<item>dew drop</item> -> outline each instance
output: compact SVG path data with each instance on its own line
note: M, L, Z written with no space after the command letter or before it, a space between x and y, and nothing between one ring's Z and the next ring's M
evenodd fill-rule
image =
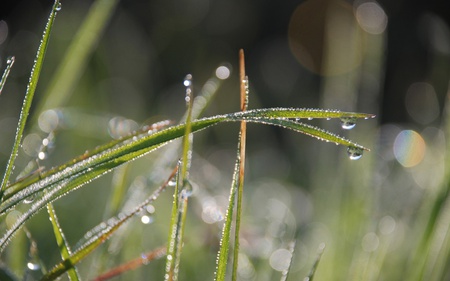
M6 62L8 65L12 65L14 63L15 59L15 57L13 56L9 56L11 57L8 57Z
M183 189L181 192L182 197L185 198L190 197L193 193L193 187L191 183L187 180L184 182Z
M341 127L346 130L350 130L354 128L356 125L356 118L350 117L348 118L341 118Z
M183 83L184 85L184 86L188 87L192 85L192 76L191 74L187 74Z
M348 147L347 150L348 155L351 160L357 160L361 158L363 154L363 149L358 147Z
M144 215L142 216L141 217L141 222L144 224L149 224L153 222L154 220L152 216L148 215Z
M309 120L313 120L313 118L311 117L306 118Z
M42 151L38 153L38 156L39 160L45 160L47 158L47 154L44 152Z
M27 268L30 270L35 271L40 269L41 268L39 263L32 262L28 262L27 264Z
M167 185L172 187L176 186L176 181L174 180L170 180L167 184Z
M56 6L55 11L59 11L63 8L62 7L61 3L58 3L57 8Z
M31 203L35 200L36 196L34 193L33 195L31 195L26 198L25 198L23 202L26 204L30 204Z

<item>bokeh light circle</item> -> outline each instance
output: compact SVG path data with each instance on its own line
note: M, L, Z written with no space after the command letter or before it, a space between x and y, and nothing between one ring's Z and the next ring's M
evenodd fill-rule
M380 34L384 32L387 26L388 20L387 15L379 4L375 2L372 1L368 2L359 3L355 8L355 16L358 22L362 29L371 34Z
M420 134L412 130L402 130L397 136L394 142L393 148L395 157L398 162L403 166L409 168L417 165L423 160L425 153L426 148L426 144L424 140Z

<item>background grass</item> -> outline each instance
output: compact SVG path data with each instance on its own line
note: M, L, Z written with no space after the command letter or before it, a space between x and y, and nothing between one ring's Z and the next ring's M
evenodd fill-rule
M188 72L194 75L194 91L198 92L219 66L225 64L235 72L224 82L204 116L239 111L237 49L245 48L247 56L247 73L250 78L250 108L273 107L320 107L374 113L380 118L360 122L351 132L342 132L338 122L311 120L313 124L346 135L373 150L358 161L349 161L344 149L277 128L250 124L247 129L246 181L241 242L241 280L279 280L276 262L291 241L297 239L294 259L289 279L300 280L309 273L321 244L326 245L314 280L400 280L408 273L408 280L448 280L449 245L447 188L448 184L446 113L445 109L449 72L449 32L447 19L434 4L419 10L414 3L407 7L382 2L364 17L360 15L362 2L318 1L276 3L192 1L177 3L169 1L121 1L105 19L105 28L80 71L79 80L65 81L66 89L54 91L60 64L90 9L90 1L66 1L58 14L35 99L24 150L19 155L14 177L36 156L37 144L48 135L37 127L38 117L48 101L64 92L70 95L60 104L62 125L57 132L49 158L39 163L48 168L59 165L111 139L120 129L132 131L142 124L166 119L179 120L185 112L183 79ZM200 132L195 138L191 178L196 188L190 203L185 230L186 243L182 254L180 280L209 280L213 278L221 223L206 223L203 218L225 212L236 152L237 123ZM131 206L150 193L170 174L180 155L161 150L124 167L125 175L110 174L55 202L54 206L69 244L73 245L90 229L103 220L114 188L124 188L124 196ZM0 159L2 166L6 165L28 76L51 3L35 1L19 1L0 23L0 54L3 68L7 56L16 55L16 61L0 99ZM93 278L98 272L166 243L172 199L168 191L156 201L152 224L144 225L137 218L115 238L79 266L80 276ZM43 264L50 267L60 259L47 214L43 211L26 224L36 242ZM23 232L14 239L2 261L18 275L23 275L28 257L29 241ZM149 275L159 280L164 275L164 261L160 260L123 275L123 280L142 280ZM381 6L387 15L387 28L383 30L383 15L375 14ZM98 17L88 30L93 30L102 19ZM413 14L407 27L402 26L408 16ZM109 252L109 258L102 258L101 253ZM79 54L70 49L72 59Z

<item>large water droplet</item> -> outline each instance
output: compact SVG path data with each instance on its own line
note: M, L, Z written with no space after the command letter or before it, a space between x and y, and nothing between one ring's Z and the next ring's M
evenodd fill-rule
M62 7L61 3L58 3L57 8L56 6L55 11L59 11L63 8Z
M361 158L363 154L363 149L358 147L348 147L347 150L348 155L351 160L357 160Z
M356 118L351 117L347 117L345 118L341 118L341 125L343 129L349 130L353 129L356 125Z

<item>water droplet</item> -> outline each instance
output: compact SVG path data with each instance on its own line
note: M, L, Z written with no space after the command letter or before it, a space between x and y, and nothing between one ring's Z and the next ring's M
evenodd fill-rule
M25 204L29 204L31 203L35 200L36 196L34 193L33 195L31 195L24 199L23 201Z
M184 85L184 86L188 87L192 85L192 76L191 74L187 74L183 83Z
M345 118L341 118L341 127L346 130L350 130L354 128L356 125L356 118L351 117L347 117Z
M351 160L357 160L361 158L363 154L363 149L358 147L348 147L347 151L348 155Z
M47 154L44 152L42 151L38 153L38 156L39 160L45 160L47 158Z
M167 185L172 187L176 186L176 181L174 180L170 180L167 184Z
M28 262L27 264L27 268L30 270L31 270L35 271L40 269L41 267L39 263L32 262Z
M190 197L193 193L193 187L190 181L186 180L184 183L183 188L181 192L182 197L185 198Z
M306 118L309 120L313 120L313 118L311 117Z
M141 254L141 259L143 264L146 265L149 263L149 260L146 254L142 253L144 254Z
M154 220L152 216L148 215L144 215L142 216L141 217L141 222L144 224L149 224L153 222Z
M9 56L11 57L8 57L6 62L8 65L12 65L14 63L15 59L15 57L13 56Z
M57 8L56 6L55 11L59 11L63 8L62 7L61 3L58 3Z

